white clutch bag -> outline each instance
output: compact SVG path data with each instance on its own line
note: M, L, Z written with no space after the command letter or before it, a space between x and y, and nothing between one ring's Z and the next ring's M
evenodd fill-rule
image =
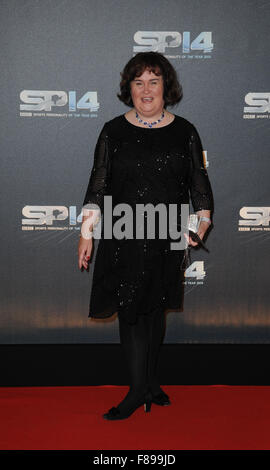
M201 221L205 219L207 219L196 214L191 214L189 215L188 224L189 236L196 242L204 249L208 252L209 252L209 250L205 245L201 238L199 237L197 233L199 229Z
M208 252L209 252L209 250L205 245L201 238L199 237L197 232L198 232L200 225L201 221L205 220L209 221L210 219L200 216L196 214L190 214L188 218L188 225L187 227L189 235L192 239L193 240L198 243L198 245ZM185 250L184 249L184 254L181 265L181 269L184 270L191 264L190 251L190 249L193 247L189 244Z

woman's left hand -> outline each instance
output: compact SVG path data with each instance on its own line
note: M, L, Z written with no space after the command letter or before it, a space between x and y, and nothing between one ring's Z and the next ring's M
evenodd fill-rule
M198 229L197 235L201 238L199 239L203 240L203 238L210 225L211 224L205 221L201 221L199 227L199 231ZM195 246L199 245L197 244L199 243L195 241L189 236L187 237L186 235L186 239L188 239L188 245Z

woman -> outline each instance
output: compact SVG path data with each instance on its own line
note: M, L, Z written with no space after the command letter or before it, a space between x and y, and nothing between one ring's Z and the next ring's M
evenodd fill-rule
M211 223L210 216L213 209L213 196L207 173L204 167L201 142L195 127L187 120L169 112L166 108L179 102L181 98L181 88L174 68L162 54L155 52L142 52L134 56L126 65L121 75L119 99L131 108L128 112L105 123L97 142L94 157L94 162L83 204L84 209L96 203L104 217L104 196L111 196L112 209L122 202L130 205L134 214L137 204L170 204L188 204L190 198L195 212L203 217L198 233L201 240ZM117 237L105 238L103 224L94 268L89 317L106 318L118 312L120 340L128 362L130 374L130 389L122 401L102 416L106 419L112 420L128 418L140 405L145 404L145 410L149 411L152 403L163 406L171 404L168 395L161 389L156 371L158 353L164 337L165 321L165 308L176 309L181 308L183 292L182 287L183 272L181 268L184 250L170 250L171 239L167 231L167 238L150 238L145 235L141 238ZM87 269L92 250L92 235L83 229L78 248L79 267ZM91 233L96 222L94 217L98 212L93 210L84 215L82 227L87 223ZM120 219L119 214L112 216L113 224ZM189 236L188 243L192 246L198 245ZM144 213L145 223L148 216ZM181 224L177 218L177 227Z

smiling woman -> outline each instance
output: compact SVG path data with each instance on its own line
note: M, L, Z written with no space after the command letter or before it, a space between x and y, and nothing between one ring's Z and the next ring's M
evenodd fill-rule
M172 65L170 63L162 54L154 52L142 52L135 55L126 65L121 73L120 92L117 96L123 103L132 108L134 105L131 94L131 82L141 78L145 71L154 74L153 78L161 77L163 84L163 90L164 108L177 104L180 100L182 96L182 87L178 80L176 72Z
M127 64L122 74L122 80L120 84L121 94L118 94L119 99L129 106L133 106L135 108L124 115L128 121L141 127L162 127L167 125L174 119L174 115L166 110L167 105L171 104L175 104L181 99L182 89L177 79L176 73L170 63L160 54L158 63L156 62L157 58L157 53L139 53ZM152 121L148 122L149 118Z
M131 85L131 95L134 107L136 108L138 114L141 116L142 120L145 120L149 118L156 120L160 119L163 112L164 105L163 92L163 79L161 75L157 76L152 72L145 70L141 76L132 80ZM126 117L129 117L127 112Z
M166 108L180 102L181 88L174 68L162 54L155 52L138 53L126 65L121 75L119 99L131 108L127 113L116 117L105 123L100 133L95 150L93 166L83 205L95 204L99 206L104 217L112 217L104 210L104 196L112 196L112 212L118 204L129 204L134 215L138 206L165 204L167 209L171 203L180 208L182 204L188 204L191 198L194 211L210 220L210 212L213 207L211 186L204 166L201 141L194 125L182 117L170 113ZM140 237L118 239L114 235L108 239L102 232L99 242L95 262L89 312L89 318L107 318L118 312L120 340L130 369L130 391L117 407L112 407L103 417L112 420L127 418L144 402L146 411L150 411L151 402L163 406L171 404L169 398L160 386L156 368L159 349L165 333L165 309L182 309L183 293L183 271L181 267L184 250L171 250L171 236L163 238ZM92 249L92 240L82 236L79 243L79 267L87 268ZM210 222L205 221L200 224L199 238L203 238ZM148 214L144 214L147 227L149 222ZM190 239L188 244L198 244Z

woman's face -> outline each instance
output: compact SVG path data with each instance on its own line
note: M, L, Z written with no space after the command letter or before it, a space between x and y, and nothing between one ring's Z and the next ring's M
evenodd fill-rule
M137 77L130 83L131 95L134 106L139 114L148 117L155 116L159 117L164 107L163 90L163 79L162 75L157 75L152 72L150 72L146 69L141 76Z

